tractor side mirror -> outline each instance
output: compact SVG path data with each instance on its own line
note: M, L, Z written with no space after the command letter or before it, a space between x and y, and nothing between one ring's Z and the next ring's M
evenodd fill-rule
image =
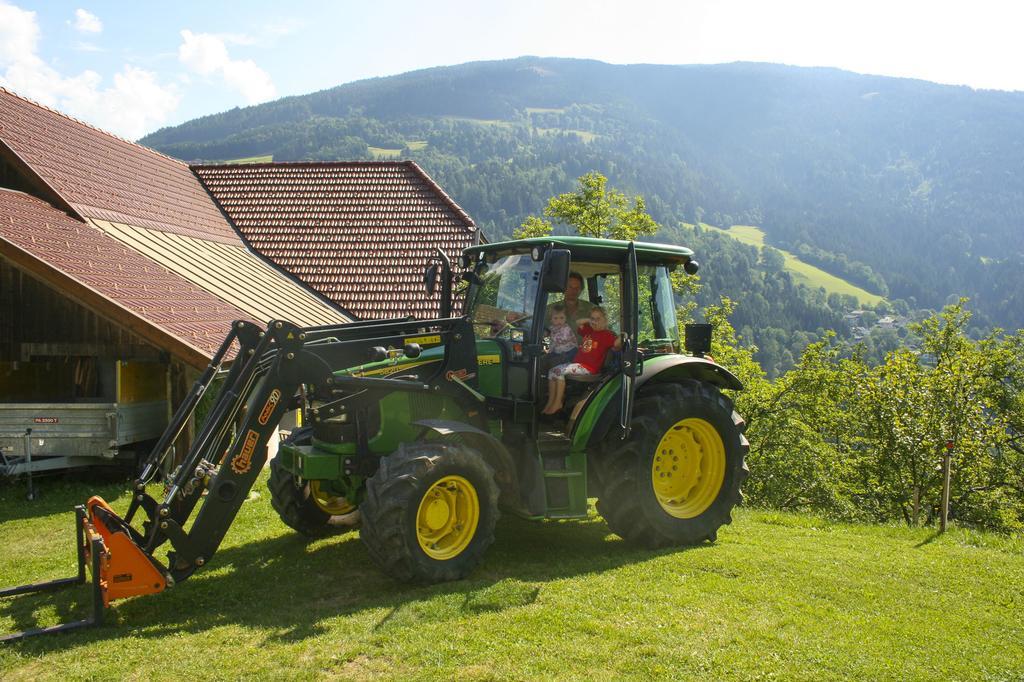
M703 324L691 323L685 325L685 335L684 346L687 351L698 358L710 354L712 342L712 335L713 325L709 324Z
M424 284L428 295L432 296L436 289L438 269L439 269L439 264L435 262L427 266L424 273Z
M541 271L541 289L546 293L553 293L564 292L567 286L571 264L571 252L567 249L552 249L547 249Z

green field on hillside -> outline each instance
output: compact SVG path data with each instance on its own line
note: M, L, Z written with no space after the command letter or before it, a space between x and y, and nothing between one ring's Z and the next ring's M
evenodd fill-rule
M262 156L255 156L230 160L223 162L229 164L246 164L265 163L269 163L273 161L273 155L264 155Z
M836 524L811 516L742 509L713 545L653 552L631 548L610 533L600 518L532 523L504 516L498 524L497 539L482 564L468 580L433 586L407 586L384 577L371 563L355 533L308 543L281 524L270 505L263 475L214 559L191 579L161 594L116 602L104 627L0 646L0 678L6 680L129 679L603 679L969 679L1013 680L1024 676L1024 540L957 530L937 538L931 529ZM97 491L123 513L129 498L124 483L64 483L48 480L41 501L25 503L23 485L0 487L0 585L61 577L72 572L73 539L71 506ZM22 629L76 616L88 606L86 588L47 595L25 595L0 601L0 630Z
M491 127L508 128L512 128L514 123L501 119L483 119L468 117L446 116L441 118L444 120L471 123Z
M884 300L881 296L869 292L802 260L790 252L779 249L785 259L785 267L791 274L795 283L804 284L811 288L823 287L827 293L837 293L855 296L862 304L874 305ZM761 248L765 245L764 233L759 227L751 226L737 225L724 229L702 223L703 227L721 232L741 242Z
M397 159L401 157L402 153L402 149L392 149L369 146L368 149L369 153L376 159Z

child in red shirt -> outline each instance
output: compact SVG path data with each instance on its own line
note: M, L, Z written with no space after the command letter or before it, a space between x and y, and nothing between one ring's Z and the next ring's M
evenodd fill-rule
M572 362L558 365L552 368L548 374L549 384L549 396L547 404L541 414L552 415L561 410L564 402L565 388L565 375L591 375L600 373L609 349L621 349L621 340L609 329L606 313L599 305L591 309L589 319L578 319L578 333L582 340Z

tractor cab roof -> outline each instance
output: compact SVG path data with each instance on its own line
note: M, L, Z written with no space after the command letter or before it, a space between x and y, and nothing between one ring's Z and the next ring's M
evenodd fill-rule
M485 244L471 247L464 251L465 256L474 257L484 254L499 256L530 252L534 247L554 247L567 249L571 251L573 261L610 262L620 262L630 242L626 241L574 236L548 236ZM634 242L638 264L684 264L691 260L694 251L678 245L645 242Z

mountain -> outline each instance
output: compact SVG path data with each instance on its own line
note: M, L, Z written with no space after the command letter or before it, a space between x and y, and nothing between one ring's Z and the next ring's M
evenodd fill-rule
M701 221L725 227L735 223L760 226L768 242L874 293L905 301L908 308L937 308L960 295L970 296L979 326L1019 327L1024 314L1024 93L981 91L914 80L861 75L833 69L746 63L689 66L611 65L593 61L526 57L515 60L471 63L361 81L318 92L201 118L148 135L141 143L186 160L216 160L272 155L275 161L400 156L417 160L477 221L491 239L509 235L527 214L540 212L548 196L571 189L575 177L594 169L606 174L613 186L644 195L653 216L669 228Z

